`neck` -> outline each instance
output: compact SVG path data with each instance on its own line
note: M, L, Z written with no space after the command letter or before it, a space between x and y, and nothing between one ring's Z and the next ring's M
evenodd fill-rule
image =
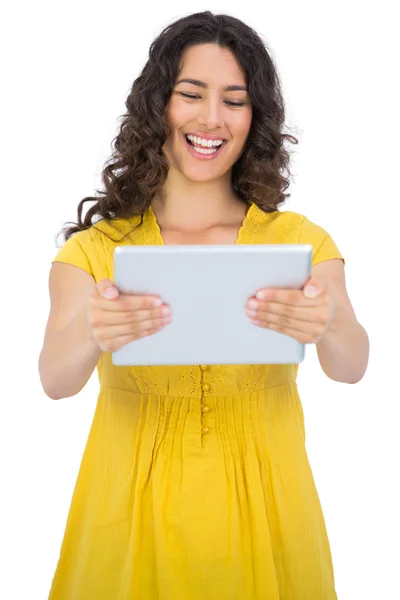
M194 182L187 179L171 168L167 180L162 189L157 192L152 201L152 208L159 222L165 227L199 230L204 229L212 225L232 220L245 211L247 204L236 195L231 184L231 175L206 182Z

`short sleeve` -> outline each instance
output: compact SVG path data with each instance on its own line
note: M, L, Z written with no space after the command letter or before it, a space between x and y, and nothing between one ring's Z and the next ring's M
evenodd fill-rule
M84 230L76 233L71 236L58 251L52 262L62 262L74 265L84 270L93 276L94 276L93 269L90 258L90 245L94 245L92 239L88 230Z
M300 236L299 243L311 244L313 248L312 265L328 260L338 258L345 262L344 258L330 234L323 228L304 217L301 224L300 231Z

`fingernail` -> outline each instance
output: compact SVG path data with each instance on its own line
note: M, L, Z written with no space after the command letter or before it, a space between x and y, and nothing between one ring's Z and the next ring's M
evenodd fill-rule
M312 286L309 286L304 289L304 295L310 298L312 298L316 296L317 294L317 290L316 288Z
M109 298L113 297L115 295L116 289L112 287L108 287L103 293L103 295Z
M258 291L256 294L256 298L261 299L265 299L266 295L267 294L263 291Z

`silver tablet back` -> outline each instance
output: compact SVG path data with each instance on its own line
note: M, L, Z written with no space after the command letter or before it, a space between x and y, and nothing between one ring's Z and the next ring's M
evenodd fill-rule
M264 287L301 289L309 277L311 270L312 246L303 244L278 244L258 245L193 245L161 246L118 246L114 252L114 283L122 293L158 294L171 308L172 322L156 334L131 342L112 354L113 365L186 365L209 364L256 364L299 363L304 359L305 347L293 338L275 331L253 325L245 313L245 308L248 298Z

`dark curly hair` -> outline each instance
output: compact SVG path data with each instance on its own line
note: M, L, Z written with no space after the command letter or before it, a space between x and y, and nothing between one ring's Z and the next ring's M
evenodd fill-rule
M215 15L209 11L189 15L166 27L150 46L148 60L139 76L134 82L125 104L127 111L124 115L111 158L102 173L102 181L106 191L96 190L100 197L85 197L78 205L78 221L71 227L64 227L63 232L66 240L75 233L94 226L94 220L129 219L140 214L142 223L144 213L150 205L153 197L166 180L169 168L168 160L161 150L170 131L164 117L164 113L179 74L182 54L187 49L197 44L212 43L228 49L233 53L244 72L252 106L252 121L244 150L232 169L232 188L245 203L253 202L265 212L275 211L291 194L283 194L290 182L283 175L284 169L290 177L289 165L290 154L284 147L285 138L297 145L298 139L282 132L285 118L285 111L280 82L277 71L264 43L256 32L237 18L223 14ZM82 210L84 203L89 201L96 202L87 212L82 222Z

